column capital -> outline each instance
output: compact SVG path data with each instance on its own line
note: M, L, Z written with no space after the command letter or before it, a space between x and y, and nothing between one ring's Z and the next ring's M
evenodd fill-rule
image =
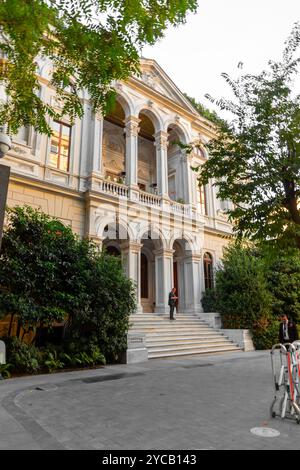
M197 252L189 252L191 253L187 253L185 259L194 261L198 261L197 262L202 260L202 256L201 253Z
M138 253L140 252L143 245L141 243L134 241L128 240L123 242L121 248L125 251L130 251Z
M167 258L168 257L173 257L175 250L171 249L164 248L160 248L158 249L153 251L153 254L156 256L162 256Z
M125 120L125 124L126 136L128 137L133 136L137 137L140 129L139 126L140 119L138 117L134 116L128 116Z
M158 132L154 134L155 140L155 144L154 144L157 148L159 150L163 149L167 150L168 144L169 144L168 139L168 133L164 131L158 131Z

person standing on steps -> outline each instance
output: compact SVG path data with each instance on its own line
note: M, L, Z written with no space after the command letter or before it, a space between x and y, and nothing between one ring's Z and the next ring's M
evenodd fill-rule
M176 295L176 288L173 287L170 293L169 294L169 299L168 304L170 307L170 320L175 320L174 315L174 310L176 303L176 302L178 299L178 297Z

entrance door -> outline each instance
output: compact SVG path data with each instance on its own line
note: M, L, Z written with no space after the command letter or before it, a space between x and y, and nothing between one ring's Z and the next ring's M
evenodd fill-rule
M178 306L179 302L179 296L178 279L178 265L177 261L174 261L173 264L173 287L177 288L176 289L176 296L178 297L177 304Z
M140 275L141 283L141 300L142 308L144 313L149 313L153 312L152 288L152 282L151 278L152 276L151 268L151 264L145 254L141 252L141 277Z
M141 298L144 299L148 299L149 296L148 291L148 261L146 256L142 252L141 257Z

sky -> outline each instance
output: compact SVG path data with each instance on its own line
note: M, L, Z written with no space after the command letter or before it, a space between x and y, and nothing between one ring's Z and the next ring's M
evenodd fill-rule
M228 73L230 77L237 77L241 71L237 68L238 62L244 62L242 73L258 73L265 69L269 59L280 59L284 46L284 42L289 35L295 22L300 22L300 0L199 0L198 12L193 15L188 15L186 23L176 28L170 27L165 33L165 37L154 46L145 46L142 52L143 57L155 59L178 87L182 91L193 97L210 109L217 109L204 97L207 93L215 98L223 97L227 98L231 97L230 89L221 75L222 71ZM295 87L300 89L300 80L296 80Z

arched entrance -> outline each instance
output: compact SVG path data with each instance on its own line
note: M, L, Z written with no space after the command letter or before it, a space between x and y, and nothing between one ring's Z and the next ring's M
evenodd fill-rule
M119 257L123 264L124 259L123 258L123 252L126 245L128 241L128 233L125 227L118 223L112 222L104 227L103 234L103 247L107 253L114 256Z
M185 143L185 138L183 132L176 124L172 124L167 128L168 138L167 160L168 166L168 193L171 200L187 204L189 201L188 177L186 163L184 160L182 151L177 142Z
M178 311L184 311L185 303L185 282L184 275L184 241L176 240L173 245L174 254L173 255L173 285L176 289L176 294L178 298Z
M103 165L104 177L107 179L117 183L124 183L125 181L126 152L125 129L125 112L121 104L117 101L113 110L108 115L104 117L103 124Z
M140 122L139 123L138 146L138 163L137 176L138 180L137 182L140 190L151 193L156 193L157 189L157 179L156 156L156 149L154 145L155 138L154 140L155 129L152 121L144 112L140 112L139 117Z
M107 247L106 245L106 252L111 255L117 257L121 257L121 253L120 249L113 245L109 245L109 243Z
M189 244L185 239L176 239L173 244L173 284L177 291L178 301L178 312L187 312L195 310L194 306L195 304L195 295L199 295L195 291L195 281L197 276L199 276L199 266L198 259L196 263Z
M141 289L140 287L142 311L145 313L149 313L154 312L157 302L157 276L159 267L157 267L156 258L157 253L162 247L162 242L155 234L151 234L151 232L146 232L141 239L141 254L140 275Z

